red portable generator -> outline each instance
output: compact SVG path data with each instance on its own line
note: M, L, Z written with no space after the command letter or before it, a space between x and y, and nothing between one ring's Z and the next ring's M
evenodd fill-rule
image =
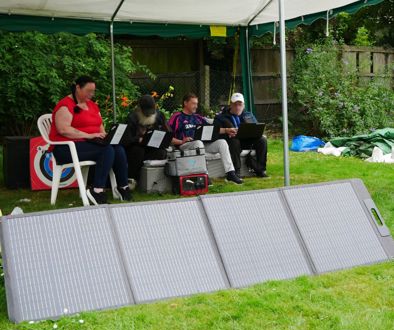
M183 196L188 196L199 195L204 194L208 192L208 174L193 174L189 175L175 177L172 178L173 182L172 186L173 190L173 193L182 195Z

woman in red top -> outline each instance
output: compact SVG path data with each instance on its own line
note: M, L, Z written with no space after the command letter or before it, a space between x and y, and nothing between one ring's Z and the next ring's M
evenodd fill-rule
M79 159L80 161L91 160L96 162L95 174L93 184L93 188L87 190L87 196L95 205L106 203L106 195L104 190L110 169L113 168L117 181L118 185L117 189L124 200L131 200L130 190L128 186L127 169L127 159L125 151L123 147L119 145L100 145L88 141L94 138L104 138L106 134L98 105L90 99L95 93L95 83L90 77L82 76L76 80L71 89L72 93L58 102L54 109L52 116L52 124L49 137L52 141L74 141ZM63 164L72 162L70 151L68 145L55 145L53 148L53 154L58 164Z

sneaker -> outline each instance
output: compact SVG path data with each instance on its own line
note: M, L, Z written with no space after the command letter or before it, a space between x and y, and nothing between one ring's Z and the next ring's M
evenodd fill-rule
M107 203L107 197L105 191L99 193L95 192L93 188L91 189L87 189L86 193L88 198L94 205L105 204Z
M211 178L208 176L208 186L211 187L214 185Z
M236 170L235 172L238 177L242 179L242 178L241 174L239 170L238 171Z
M118 193L118 197L119 196L121 201L130 201L131 199L131 194L129 186L128 186L125 188L117 187L116 189Z
M267 178L270 176L265 172L267 171L262 171L260 172L256 172L256 176L259 177L263 178Z
M128 181L129 188L131 191L135 190L137 185L137 181L133 178L129 178Z
M227 182L231 182L237 184L243 184L243 180L236 175L235 171L231 171L226 174L226 178L225 181Z

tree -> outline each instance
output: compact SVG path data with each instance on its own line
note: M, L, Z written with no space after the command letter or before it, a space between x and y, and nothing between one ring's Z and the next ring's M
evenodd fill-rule
M96 101L103 102L112 91L110 42L107 38L93 34L78 36L66 33L61 33L50 35L34 32L12 33L0 31L0 87L2 102L0 102L0 110L1 134L24 135L30 135L36 128L36 120L41 114L51 112L56 102L69 93L72 82L80 75L89 75L95 79L97 88ZM130 79L130 75L138 70L148 72L146 68L133 61L131 47L116 44L116 82L118 91L136 98L139 94L138 88Z

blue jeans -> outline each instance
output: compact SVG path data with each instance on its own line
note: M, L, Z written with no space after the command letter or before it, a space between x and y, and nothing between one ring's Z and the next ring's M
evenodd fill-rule
M103 188L105 187L110 170L112 167L115 174L118 186L123 187L128 185L128 170L126 153L122 145L110 145L104 146L84 141L82 142L75 142L77 153L80 161L84 161L91 160L96 162L95 174L93 184L94 188ZM70 150L67 145L56 145L53 150L53 154L58 164L62 164L71 163L72 161Z

